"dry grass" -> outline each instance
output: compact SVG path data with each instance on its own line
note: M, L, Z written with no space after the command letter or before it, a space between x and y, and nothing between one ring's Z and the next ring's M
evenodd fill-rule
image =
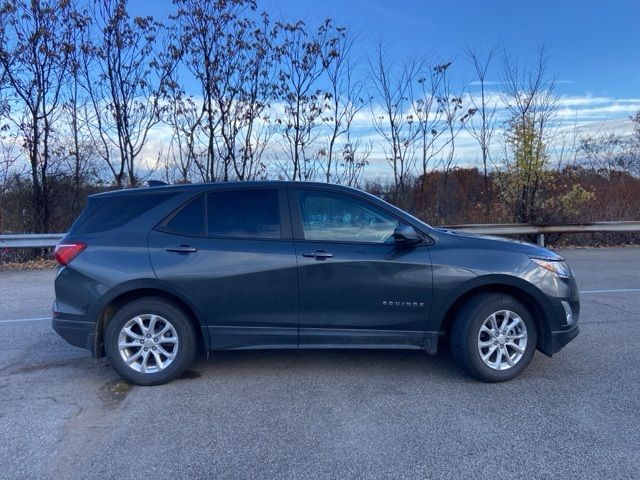
M48 258L39 258L31 260L19 262L12 262L4 263L0 264L0 271L9 270L35 270L48 269L55 268L57 264L54 259Z

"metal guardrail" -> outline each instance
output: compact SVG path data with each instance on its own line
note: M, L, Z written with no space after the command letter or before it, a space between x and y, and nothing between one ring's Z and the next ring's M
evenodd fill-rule
M640 221L613 221L611 222L598 222L579 224L549 225L509 224L477 224L453 225L442 227L449 229L484 235L494 235L498 236L536 234L536 243L541 246L544 246L546 234L561 233L579 233L602 232L640 232Z
M443 226L443 228L462 231L476 234L502 236L516 235L535 234L539 245L544 246L545 235L555 233L578 233L601 232L640 232L640 221L616 221L614 222L600 222L580 224L550 225L504 224L472 224ZM0 235L0 248L41 248L54 247L66 234L22 234Z
M63 238L65 234L56 234L18 234L0 235L0 248L42 248L53 247Z

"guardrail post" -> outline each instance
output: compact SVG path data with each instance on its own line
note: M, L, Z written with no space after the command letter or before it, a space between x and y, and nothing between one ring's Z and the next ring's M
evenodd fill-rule
M539 246L544 247L545 245L545 236L543 233L540 233L536 234L536 244Z

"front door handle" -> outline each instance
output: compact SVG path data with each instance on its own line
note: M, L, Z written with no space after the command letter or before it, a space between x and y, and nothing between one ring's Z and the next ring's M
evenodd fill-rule
M310 252L306 252L301 255L304 257L317 259L315 260L325 260L325 259L333 257L333 254L322 250L316 250L318 251Z
M197 251L197 248L191 247L188 245L181 245L178 247L172 247L166 248L166 252L182 253L181 254L193 253Z

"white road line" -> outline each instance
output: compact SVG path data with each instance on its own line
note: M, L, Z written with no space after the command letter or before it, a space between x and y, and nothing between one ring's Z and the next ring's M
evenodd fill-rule
M640 288L636 288L634 289L621 289L599 290L581 290L579 294L603 293L621 293L636 292L640 292Z
M51 320L51 317L44 317L40 318L36 318L18 319L0 320L0 323L10 323L29 322L40 321Z

